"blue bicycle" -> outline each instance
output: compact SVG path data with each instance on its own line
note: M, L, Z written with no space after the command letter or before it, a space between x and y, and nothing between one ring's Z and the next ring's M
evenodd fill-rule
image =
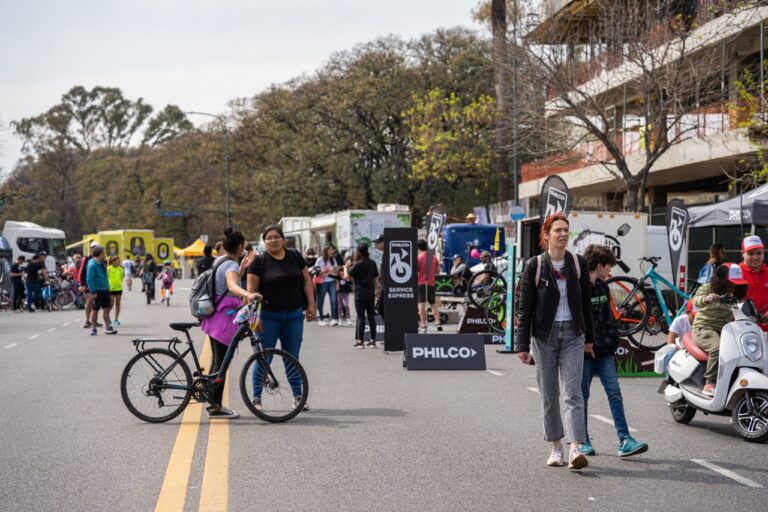
M625 337L638 348L654 351L665 345L668 332L673 319L685 311L686 302L694 295L699 284L694 282L691 290L687 292L679 289L655 271L661 257L645 257L640 260L651 265L639 280L628 276L618 276L610 278L605 282L609 285L611 304L618 327L619 336ZM663 294L663 288L668 288L672 293Z

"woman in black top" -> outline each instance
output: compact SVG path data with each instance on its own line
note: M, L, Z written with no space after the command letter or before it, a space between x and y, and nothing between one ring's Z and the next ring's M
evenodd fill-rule
M379 276L376 263L369 258L369 249L367 244L360 244L357 249L351 268L345 268L345 273L354 280L355 288L355 307L357 316L355 348L362 348L366 346L363 341L364 335L365 318L367 315L371 336L367 346L372 348L376 348L375 298L379 284Z
M299 252L294 249L286 249L283 231L276 225L269 225L262 234L262 238L265 243L266 251L255 259L247 269L247 291L260 293L264 299L261 318L263 328L262 341L265 348L274 348L279 338L282 349L298 359L303 336L304 319L311 322L316 316L316 310L313 286L308 271L306 262ZM254 381L254 394L253 402L256 407L261 406L261 384ZM301 389L301 380L290 379L295 399L300 399ZM303 410L308 410L306 403Z

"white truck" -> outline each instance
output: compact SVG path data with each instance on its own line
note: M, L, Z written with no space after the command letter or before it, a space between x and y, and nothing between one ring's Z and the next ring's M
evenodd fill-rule
M48 271L56 271L56 261L62 261L66 259L65 248L65 232L59 229L46 227L30 222L14 221L5 221L2 234L8 241L13 251L13 258L14 262L21 254L28 259L42 251L47 253L45 261Z
M339 250L348 249L354 249L359 243L371 243L378 235L383 234L384 228L397 227L411 227L411 215L408 207L401 205L379 204L376 210L348 210L320 215L312 217L284 217L279 221L286 238L286 245L294 247L303 253L310 247L319 255L323 247L330 243L334 243ZM371 253L372 259L378 259L381 255L372 247Z

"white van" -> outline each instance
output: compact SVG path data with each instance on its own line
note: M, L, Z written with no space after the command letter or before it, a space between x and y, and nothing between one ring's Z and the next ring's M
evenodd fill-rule
M50 271L56 271L56 261L66 260L65 247L65 234L61 229L43 227L32 222L6 221L3 230L2 234L9 242L12 248L14 261L21 255L29 259L40 251L45 251L47 255L46 260L46 268Z

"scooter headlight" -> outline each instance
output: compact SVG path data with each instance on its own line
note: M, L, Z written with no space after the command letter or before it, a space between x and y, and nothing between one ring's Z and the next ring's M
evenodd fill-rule
M741 335L739 339L742 351L749 360L756 362L763 357L762 340L759 334L752 332L746 332Z

